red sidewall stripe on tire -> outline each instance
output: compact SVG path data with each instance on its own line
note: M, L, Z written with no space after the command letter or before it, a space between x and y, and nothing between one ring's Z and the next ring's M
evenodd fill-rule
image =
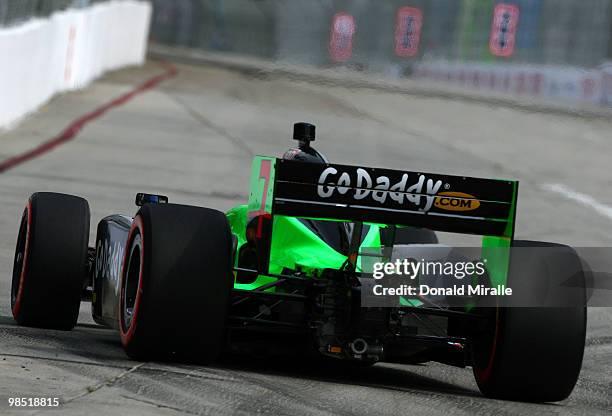
M84 126L105 114L108 111L115 107L121 106L136 96L155 87L164 80L174 77L179 72L173 65L167 62L162 62L161 65L165 68L165 72L149 79L142 84L130 91L118 97L96 109L91 112L84 115L71 123L58 135L42 143L36 147L30 150L0 162L0 174L6 171L44 154L63 144L74 139Z
M119 308L118 316L120 333L122 345L126 347L131 341L137 326L137 319L141 301L143 288L144 254L145 245L144 240L144 229L142 219L138 214L134 219L127 238L121 272ZM138 285L131 323L129 328L124 328L125 319L124 314L125 291L127 267L130 255L132 251L131 246L137 229L141 239L139 272Z
M494 337L490 352L489 361L488 359L487 365L484 369L474 368L475 372L478 379L484 382L488 381L492 374L496 356L499 345L501 333L501 318L500 316L501 312L498 306L496 313L496 324Z
M22 299L24 295L24 285L25 279L28 269L29 252L31 239L32 221L32 203L29 199L26 206L27 218L26 241L25 241L23 257L22 264L19 281L19 288L17 293L15 302L12 308L12 313L14 318L17 319L17 317L21 308Z

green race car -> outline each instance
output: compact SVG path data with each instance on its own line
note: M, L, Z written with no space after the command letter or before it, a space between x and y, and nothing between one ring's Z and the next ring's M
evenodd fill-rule
M586 332L586 301L581 261L573 249L559 244L514 240L518 182L331 164L309 144L314 140L314 126L298 122L293 133L299 144L281 158L258 156L253 159L248 202L223 213L213 209L172 204L162 195L138 194L135 202L140 208L135 216L111 215L98 222L95 247L88 248L90 213L86 200L58 193L33 193L23 213L16 249L11 294L13 315L20 325L69 330L76 325L81 299L91 300L94 321L118 331L126 354L137 360L157 359L209 363L224 352L251 354L287 354L300 357L320 356L367 366L380 362L415 363L434 361L461 367L471 366L480 390L489 397L534 401L559 401L570 395L580 372ZM421 270L406 281L375 277L385 264L412 265L442 258L453 267L473 260L475 268L462 270L461 284L440 283L439 276L426 278ZM510 289L527 298L563 285L569 275L578 282L563 303L509 305L501 299ZM457 256L453 248L439 243L437 232L482 235L482 245L473 259ZM417 287L435 287L431 294L415 293Z

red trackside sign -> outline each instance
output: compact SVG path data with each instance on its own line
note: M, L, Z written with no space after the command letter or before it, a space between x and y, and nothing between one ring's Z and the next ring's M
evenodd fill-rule
M418 51L423 21L423 16L420 9L411 7L402 7L398 9L396 17L395 38L395 52L397 56L404 57L412 57L416 55Z
M332 61L337 62L345 62L352 56L353 40L356 28L353 16L343 12L341 12L334 15L332 22L329 44L329 51Z
M519 7L515 5L501 3L496 5L493 15L493 19L489 45L489 49L494 56L506 57L512 56L515 50L516 34L519 18Z

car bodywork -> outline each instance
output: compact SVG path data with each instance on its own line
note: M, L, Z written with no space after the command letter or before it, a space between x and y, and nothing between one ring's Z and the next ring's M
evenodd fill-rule
M368 362L384 361L407 362L434 360L460 366L468 364L470 333L480 327L481 317L473 311L474 305L469 303L460 308L436 308L421 301L401 298L396 308L365 308L360 305L361 286L368 277L362 266L363 250L394 246L397 227L419 227L440 231L482 235L482 258L486 259L490 285L503 285L508 277L509 251L513 238L518 186L517 181L484 179L331 164L311 164L262 156L253 158L248 203L234 207L226 213L234 240L234 280L228 326L228 346L235 351L254 351L250 347L266 333L266 340L277 344L288 339L287 335L304 336L309 348L331 357ZM96 241L92 288L92 311L95 322L117 328L119 283L126 242L132 217L113 215L100 220ZM430 332L422 319L431 320L445 329L443 334ZM141 199L139 204L164 202L163 198Z

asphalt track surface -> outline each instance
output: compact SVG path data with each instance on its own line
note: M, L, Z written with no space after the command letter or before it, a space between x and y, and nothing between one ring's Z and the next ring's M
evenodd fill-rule
M134 214L133 198L138 190L167 194L171 201L227 209L246 200L250 159L255 154L280 155L289 145L293 121L311 121L319 127L316 144L333 162L481 176L517 178L521 181L517 230L518 238L547 240L582 246L612 246L612 209L612 122L527 111L471 101L421 97L366 89L354 89L230 71L213 67L179 65L176 76L134 96L77 126L70 125L168 69L150 61L145 67L115 72L82 91L59 96L11 131L0 133L0 161L26 154L42 145L50 148L6 165L0 181L0 414L121 415L232 414L314 415L487 414L609 414L612 410L612 309L590 308L584 365L578 385L568 400L551 406L489 400L479 394L470 370L435 364L408 366L380 364L368 369L338 368L283 361L228 358L211 367L128 361L115 333L92 324L87 303L82 305L80 323L72 333L16 327L10 313L10 279L18 222L28 195L36 191L56 191L80 195L88 199L92 210L92 242L97 220L110 213ZM59 397L63 404L57 409L8 409L6 397ZM76 129L56 147L44 144L63 135L68 126Z

